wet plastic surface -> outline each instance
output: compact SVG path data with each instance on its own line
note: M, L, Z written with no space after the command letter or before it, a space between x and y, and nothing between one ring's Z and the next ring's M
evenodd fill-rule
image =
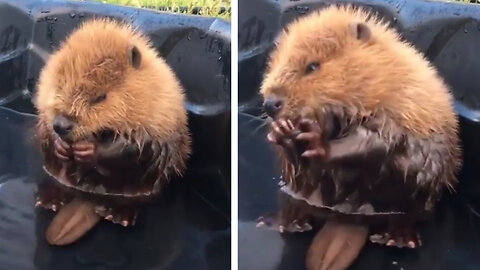
M256 270L305 269L305 255L314 233L281 234L264 228L256 228L256 219L265 213L274 211L277 207L276 197L280 175L276 157L273 149L266 140L266 127L264 121L247 114L239 114L239 121L239 262L239 270ZM423 246L416 250L388 248L368 243L360 255L357 261L349 270L465 270L480 269L480 216L465 194L452 196L446 196L438 207L434 218L421 228ZM472 179L471 175L464 174L459 181Z
M477 75L480 56L478 48L480 33L480 5L413 0L363 0L359 1L305 0L293 1L244 0L239 2L239 104L241 111L239 119L239 266L241 270L305 269L305 255L314 233L283 234L255 227L257 217L277 209L277 194L280 171L273 150L266 140L266 123L259 118L261 99L258 92L267 57L277 34L287 22L334 2L352 3L376 10L393 24L402 34L404 38L426 54L450 86L456 100L456 109L460 116L462 141L464 152L464 167L460 176L460 183L456 194L445 196L438 206L435 217L421 228L424 246L417 250L403 250L383 247L369 243L349 270L379 270L396 269L415 270L480 269L480 187L480 171L477 166L480 162L479 124L480 118L480 80Z
M52 247L45 242L45 231L53 216L53 212L34 208L34 193L37 181L46 176L42 169L42 157L33 144L32 128L35 122L35 116L23 114L0 107L0 175L0 270L61 269L199 269L230 269L230 227L229 214L224 209L228 203L219 204L221 196L217 193L214 197L205 191L221 192L218 187L223 180L220 175L205 171L192 170L182 181L173 182L160 198L149 205L141 212L136 226L127 229L109 222L102 222L77 243L66 247Z
M230 28L230 24L220 19L165 13L96 3L71 1L0 0L0 235L0 270L61 269L190 269L221 270L230 268ZM35 115L23 114L35 112L31 101L40 69L49 55L78 24L91 16L100 17L113 17L130 22L144 31L151 38L154 45L176 72L187 92L187 106L190 118L189 125L193 135L194 153L186 176L181 181L173 182L160 198L145 208L140 215L136 226L125 229L118 225L103 222L76 244L61 248L48 246L44 239L44 232L54 213L41 209L33 209L35 183L45 176L40 155L33 143L32 130L35 120Z

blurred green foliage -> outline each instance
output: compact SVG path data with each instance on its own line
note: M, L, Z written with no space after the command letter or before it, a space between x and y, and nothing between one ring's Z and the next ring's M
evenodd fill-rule
M193 14L205 16L218 17L229 20L231 17L231 0L93 0L93 1L111 4L153 9L157 10L174 12L188 14Z

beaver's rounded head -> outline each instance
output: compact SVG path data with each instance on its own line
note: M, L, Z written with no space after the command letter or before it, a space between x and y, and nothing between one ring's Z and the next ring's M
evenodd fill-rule
M277 45L271 56L261 89L264 99L264 109L272 118L297 116L303 107L320 108L325 104L348 108L366 113L379 108L391 108L397 112L405 112L411 109L418 112L415 107L424 105L411 100L413 95L427 96L432 94L423 86L419 87L420 83L431 80L430 87L444 90L444 86L423 56L400 38L397 32L376 16L361 9L349 6L331 6L301 18L287 26L284 32L279 37ZM444 99L445 94L435 95Z
M157 139L165 139L186 125L186 114L183 91L176 77L164 60L159 57L143 35L128 25L105 19L95 19L87 22L71 34L58 50L51 57L41 73L35 102L40 117L58 134L66 140L75 141L88 137L97 132L107 129L126 134L141 128Z

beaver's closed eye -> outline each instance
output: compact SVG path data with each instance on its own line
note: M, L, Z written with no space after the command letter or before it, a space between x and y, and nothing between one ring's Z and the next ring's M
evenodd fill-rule
M320 63L318 62L311 62L313 63L309 63L306 67L305 73L308 74L309 74L319 69L320 67Z
M107 96L106 94L101 94L103 95L100 95L91 100L91 104L97 104L105 100Z

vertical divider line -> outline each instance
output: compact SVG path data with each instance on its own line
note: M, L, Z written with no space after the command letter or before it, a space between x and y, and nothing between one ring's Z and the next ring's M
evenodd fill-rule
M231 270L238 270L238 0L231 0L231 6L232 13L231 20L231 58L231 83L232 83L231 87L232 91L231 96L231 126L231 145L231 174L232 172L231 181L231 201L231 216L232 214L231 223Z

